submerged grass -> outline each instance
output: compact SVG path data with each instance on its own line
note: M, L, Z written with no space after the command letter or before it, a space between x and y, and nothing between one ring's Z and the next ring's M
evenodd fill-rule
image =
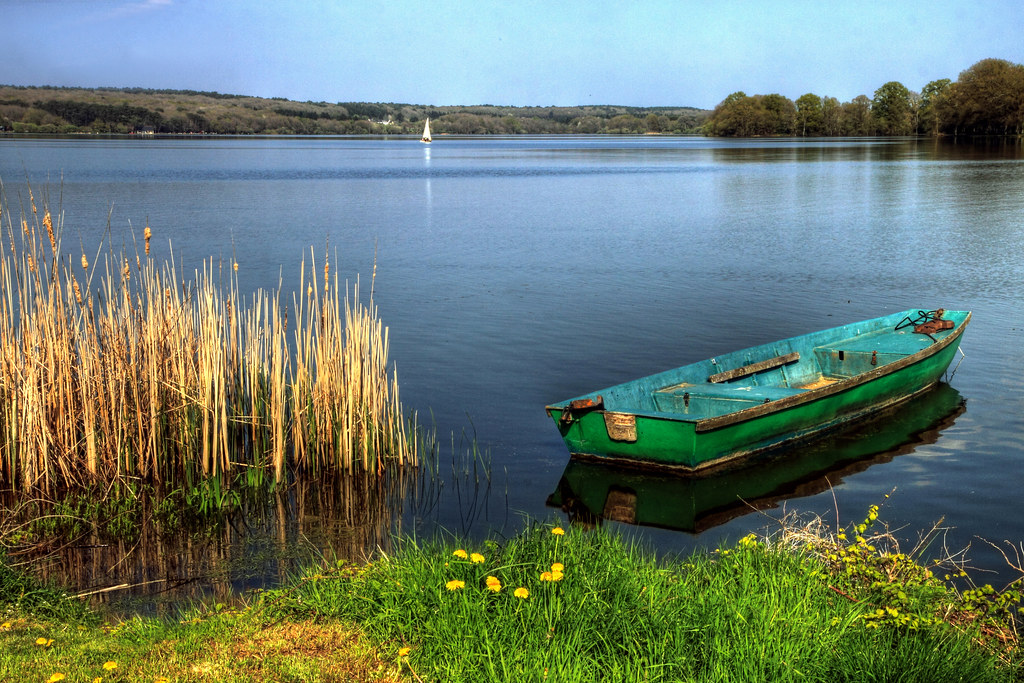
M371 470L418 461L416 425L403 415L395 373L388 365L388 332L379 319L372 299L362 304L358 285L341 284L325 260L321 268L313 257L290 307L281 301L281 292L257 291L248 302L239 296L235 262L228 269L209 261L191 282L183 282L173 261L159 264L148 255L152 231L146 226L143 251L111 248L74 258L63 248L63 213L51 210L46 195L39 206L30 186L22 210L14 212L0 186L0 487L48 493L101 481L140 479L191 487L204 478L244 476L252 485L282 480L291 469L309 472Z
M773 538L746 537L733 546L680 560L659 561L643 548L603 529L587 531L534 523L513 538L469 547L453 541L421 544L408 540L398 552L362 567L336 561L313 567L284 588L259 594L245 607L205 606L174 622L134 619L101 630L69 614L62 623L23 606L8 608L0 634L0 678L16 674L41 681L56 672L89 681L110 660L124 679L199 681L215 680L616 681L1009 681L1022 674L1012 614L987 609L950 585L921 592L893 575L886 590L827 557L850 546L827 534L811 538L805 525ZM895 609L889 598L903 590L909 608L934 617L915 621L877 619L877 610ZM884 564L885 552L875 552L863 565ZM0 605L13 602L9 593L0 592Z

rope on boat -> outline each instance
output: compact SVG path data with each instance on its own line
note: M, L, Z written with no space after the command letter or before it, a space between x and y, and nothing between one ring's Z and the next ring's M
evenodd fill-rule
M955 326L952 320L942 320L945 310L940 308L932 311L918 310L917 317L905 316L901 322L896 325L895 330L899 330L905 327L913 325L913 333L923 334L929 337L933 342L938 342L932 334L939 331L951 329Z
M941 318L944 313L944 309L938 309L930 311L918 310L917 317L905 316L902 321L895 326L895 330L899 330L905 327L912 326L918 326Z

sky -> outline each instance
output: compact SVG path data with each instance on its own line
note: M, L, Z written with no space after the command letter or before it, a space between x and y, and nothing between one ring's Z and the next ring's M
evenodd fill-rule
M389 0L385 2L335 0L0 0L0 84L197 90L318 102L362 101L441 105L569 106L573 105L688 106L710 109L736 90L749 95L779 93L793 100L808 92L846 102L896 80L915 92L934 79L952 79L985 57L1024 63L1024 13L1018 0L934 0L930 2L822 0L693 2L688 0Z

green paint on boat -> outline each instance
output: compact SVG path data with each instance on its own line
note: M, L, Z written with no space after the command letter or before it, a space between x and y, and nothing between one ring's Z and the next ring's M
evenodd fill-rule
M812 495L840 485L846 477L914 451L919 445L932 443L966 410L966 401L954 387L941 382L912 401L906 401L799 447L765 452L729 467L716 470L715 476L693 476L685 471L678 476L664 470L650 471L634 467L620 467L610 463L573 458L567 464L554 491L548 497L547 504L565 511L571 523L595 525L608 521L699 533L743 515L777 506L787 499Z
M706 470L833 429L915 397L936 384L951 364L971 315L969 311L910 310L736 351L546 406L547 414L553 418L572 456L624 461L641 466Z

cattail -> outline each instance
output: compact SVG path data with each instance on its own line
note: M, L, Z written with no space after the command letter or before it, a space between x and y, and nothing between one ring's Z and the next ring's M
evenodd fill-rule
M81 306L83 302L79 285L76 279L73 274L71 276L73 289L76 301Z
M32 255L28 253L27 259L29 271L34 273L36 268L34 259Z
M310 284L307 289L307 297L310 298L312 297L313 291L312 285Z
M30 237L31 235L27 221L23 218L22 221L22 228L24 233L26 237Z
M329 277L329 261L325 261L324 270L324 284L325 292L328 287Z
M48 209L44 215L43 223L47 230L51 246L55 252L56 250L56 242L54 233L53 228L51 215Z
M236 273L238 270L238 263L239 262L235 261L233 263L233 269Z
M144 231L145 249L145 253L148 257L150 253L150 241L152 234L151 228L147 224Z
M89 266L89 263L87 258L85 254L83 252L81 259L81 263L83 270L87 270Z
M130 276L130 263L126 257L124 263L122 274L123 281L127 281Z

